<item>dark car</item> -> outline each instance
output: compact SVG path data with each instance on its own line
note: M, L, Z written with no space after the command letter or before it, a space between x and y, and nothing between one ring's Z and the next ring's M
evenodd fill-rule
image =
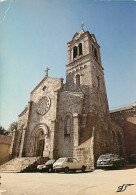
M129 163L136 163L136 154L131 154L129 158Z
M54 164L56 160L52 159L53 160L49 160L44 164L36 166L38 167L36 168L42 172L46 172L47 170L48 173L53 172L53 164Z
M117 168L121 166L125 166L125 159L117 154L104 154L106 155L102 155L98 158L97 163L97 167L100 168L112 167Z

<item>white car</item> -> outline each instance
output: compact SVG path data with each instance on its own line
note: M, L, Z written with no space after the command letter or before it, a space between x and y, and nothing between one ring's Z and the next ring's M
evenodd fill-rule
M56 160L54 159L50 159L52 160L49 160L45 163L37 166L37 169L42 172L46 171L50 172L49 173L53 171L53 164L54 164Z
M38 165L37 168L37 169L41 171L42 170L47 167L46 166L45 164L40 164L42 165Z
M63 172L67 173L71 170L75 172L77 170L82 170L82 172L85 172L86 167L85 166L81 161L80 163L77 159L70 157L62 157L64 158L60 158L53 164L53 168L56 172L59 171L65 171Z

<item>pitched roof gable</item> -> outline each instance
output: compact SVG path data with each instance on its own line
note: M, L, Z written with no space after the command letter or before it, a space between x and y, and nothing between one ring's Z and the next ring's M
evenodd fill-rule
M12 145L11 144L12 140L12 136L0 135L0 144Z

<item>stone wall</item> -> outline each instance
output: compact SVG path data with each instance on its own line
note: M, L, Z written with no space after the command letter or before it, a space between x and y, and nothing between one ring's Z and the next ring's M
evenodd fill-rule
M27 106L19 116L18 119L18 123L17 130L15 132L14 145L13 143L12 154L14 156L18 156L20 151L21 137L22 139L23 130L24 126L26 129L28 121L29 110L29 106Z
M123 128L124 144L126 151L126 157L129 158L131 154L135 154L136 152L136 105L131 105L133 106L130 106L110 111L110 115L112 120L121 127Z
M29 127L28 125L29 132L27 137L27 141L26 145L27 145L26 151L27 151L26 155L29 156L33 156L34 154L34 147L33 149L34 141L34 137L31 136L36 136L32 133L35 131L36 127L38 132L38 127L40 130L41 126L40 125L44 126L48 129L48 133L45 137L44 156L49 156L53 157L54 143L54 139L55 125L54 125L57 115L57 109L58 95L58 91L62 88L63 84L63 80L61 79L57 79L48 77L44 79L42 83L41 82L31 94L30 100L32 101L31 112L29 120ZM47 113L43 114L43 115L38 113L37 111L40 106L40 104L42 100L44 97L48 97L50 102L50 104Z
M101 154L115 152L119 153L124 152L124 148L122 149L123 142L122 141L123 136L121 128L111 122L109 111L107 95L105 84L103 68L101 63L100 48L94 35L82 30L80 33L76 33L72 39L68 44L68 63L66 66L66 84L63 86L63 79L57 79L46 76L35 88L31 93L29 102L27 107L19 116L18 130L15 134L15 142L16 154L20 155L31 156L37 155L38 145L38 141L44 140L43 156L54 158L69 156L73 156L86 164L88 168L93 168L94 163ZM73 58L73 49L75 45L78 49L82 42L82 52ZM70 133L66 133L66 121L69 117L70 129ZM93 47L97 50L97 57L94 53ZM80 81L76 79L80 77Z
M56 145L57 155L58 157L69 156L73 156L73 147L76 145L78 145L79 123L79 116L82 112L83 108L83 99L84 97L82 93L80 93L64 91L65 92L60 92L59 98L58 113L58 128L56 134ZM71 118L71 130L69 135L66 135L64 130L65 118L66 116L70 116Z
M58 79L47 77L45 77L36 87L31 93L30 100L30 101L25 109L19 116L18 124L18 128L16 132L15 133L15 137L14 141L12 154L16 155L16 156L20 155L21 156L32 156L36 155L34 152L34 143L36 134L39 129L43 129L45 133L45 144L44 151L43 155L53 157L54 144L54 140L55 124L57 113L58 92L62 87L63 89L63 79ZM46 97L50 100L49 107L46 114L47 115L38 113L38 111L42 99L46 98Z

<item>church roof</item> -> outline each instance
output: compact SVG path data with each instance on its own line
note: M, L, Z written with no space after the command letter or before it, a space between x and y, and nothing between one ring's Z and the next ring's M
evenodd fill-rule
M10 145L12 141L12 136L0 135L0 144L3 144Z
M112 110L110 110L110 113L121 112L122 111L131 110L136 111L136 107L135 109L136 105L134 104L129 106L128 106L116 109Z
M49 78L59 80L63 80L63 78L56 78L48 77L44 77L40 83L31 91L31 94L42 84L45 80Z
M87 31L81 30L83 31L77 32L75 33L71 41L67 42L70 43L71 43L71 42L76 40L76 36L77 38L77 39L81 37L86 34L86 35L90 36L93 41L100 47L98 43L97 42L95 35L90 33L91 32Z
M40 83L31 91L31 94L40 86L42 82L45 82L43 81L47 79L47 77L44 77Z
M18 115L19 117L25 114L23 113L26 113L27 109L27 105L24 110Z
M80 36L86 32L83 30L80 32L76 32L72 39L73 41L75 37L79 35Z

